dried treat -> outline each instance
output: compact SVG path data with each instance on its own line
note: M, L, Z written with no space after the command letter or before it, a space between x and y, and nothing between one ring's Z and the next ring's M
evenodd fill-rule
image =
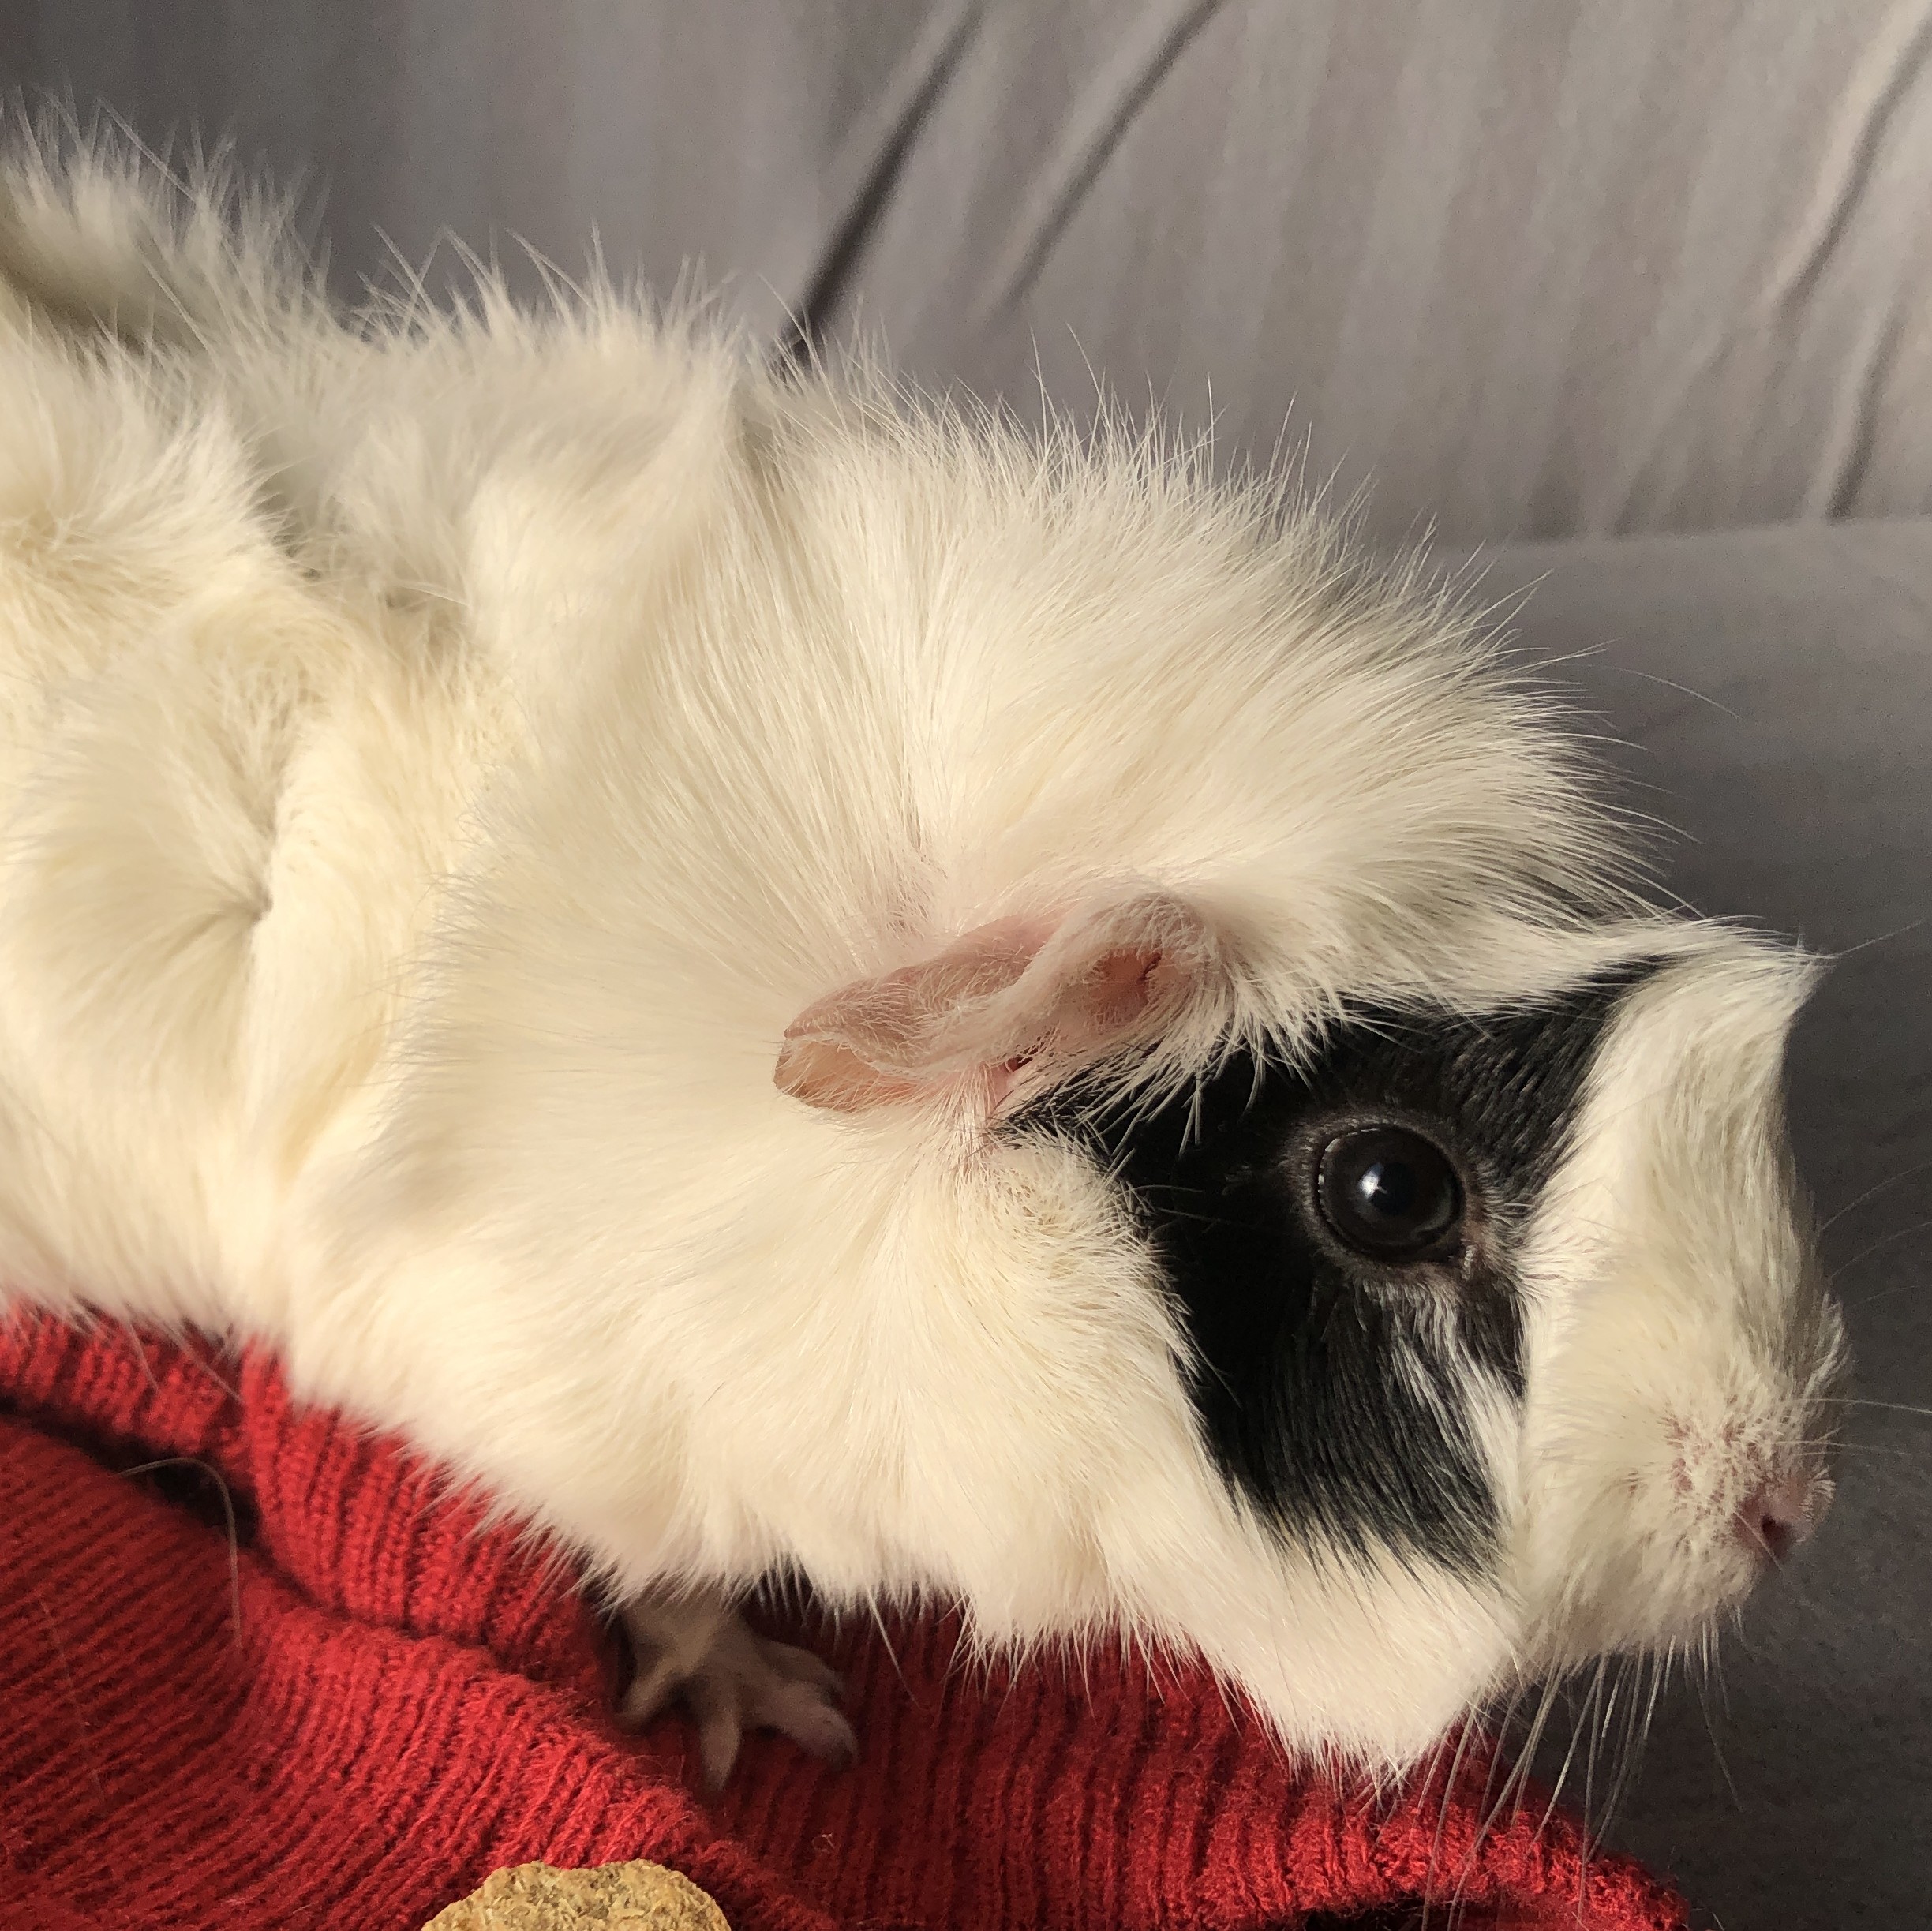
M680 1873L650 1862L635 1861L578 1869L559 1869L540 1862L498 1870L471 1895L444 1909L424 1931L590 1931L592 1926L613 1931L730 1931L726 1919L707 1894Z

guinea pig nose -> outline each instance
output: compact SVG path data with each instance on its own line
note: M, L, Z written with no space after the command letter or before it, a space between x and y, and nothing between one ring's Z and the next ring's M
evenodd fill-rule
M1799 1544L1809 1538L1822 1514L1828 1491L1809 1473L1792 1473L1761 1484L1739 1506L1735 1520L1737 1533L1747 1546L1776 1562L1781 1562Z

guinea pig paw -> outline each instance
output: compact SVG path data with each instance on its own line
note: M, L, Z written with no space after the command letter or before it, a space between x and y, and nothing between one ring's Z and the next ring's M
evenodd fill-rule
M721 1789L733 1768L746 1729L777 1730L813 1754L838 1764L850 1762L857 1753L856 1734L837 1706L844 1690L841 1678L822 1660L804 1649L758 1635L736 1611L712 1598L642 1599L626 1607L623 1618L638 1654L637 1671L618 1713L620 1723L634 1728L650 1722L675 1699L682 1701L697 1723L705 1786L713 1794Z

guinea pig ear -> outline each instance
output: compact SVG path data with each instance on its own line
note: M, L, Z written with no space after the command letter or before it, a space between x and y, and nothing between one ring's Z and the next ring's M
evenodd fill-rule
M1003 919L972 930L931 957L878 977L849 984L808 1008L787 1030L774 1076L779 1088L815 1106L849 1112L942 1096L967 1096L996 1111L1024 1076L1056 1076L1118 1048L1150 1038L1189 1004L1216 967L1216 949L1207 926L1192 909L1168 896L1148 895L1052 920Z

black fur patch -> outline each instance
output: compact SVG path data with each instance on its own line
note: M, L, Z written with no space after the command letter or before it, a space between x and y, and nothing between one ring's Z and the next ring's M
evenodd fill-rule
M1525 1215L1560 1158L1589 1066L1618 1001L1657 969L1644 961L1538 1005L1475 1018L1432 1010L1360 1011L1332 1031L1311 1064L1297 1067L1240 1053L1192 1094L1153 1111L1097 1104L1092 1087L1050 1095L1015 1119L1015 1130L1065 1132L1083 1142L1131 1192L1199 1358L1191 1394L1224 1477L1286 1534L1319 1537L1365 1555L1379 1547L1474 1573L1494 1555L1498 1514L1471 1420L1472 1382L1480 1376L1507 1398L1522 1394L1522 1308L1511 1254ZM1461 1263L1393 1267L1354 1253L1331 1232L1316 1203L1314 1173L1322 1149L1338 1131L1382 1122L1412 1127L1435 1140L1459 1169L1473 1236Z

